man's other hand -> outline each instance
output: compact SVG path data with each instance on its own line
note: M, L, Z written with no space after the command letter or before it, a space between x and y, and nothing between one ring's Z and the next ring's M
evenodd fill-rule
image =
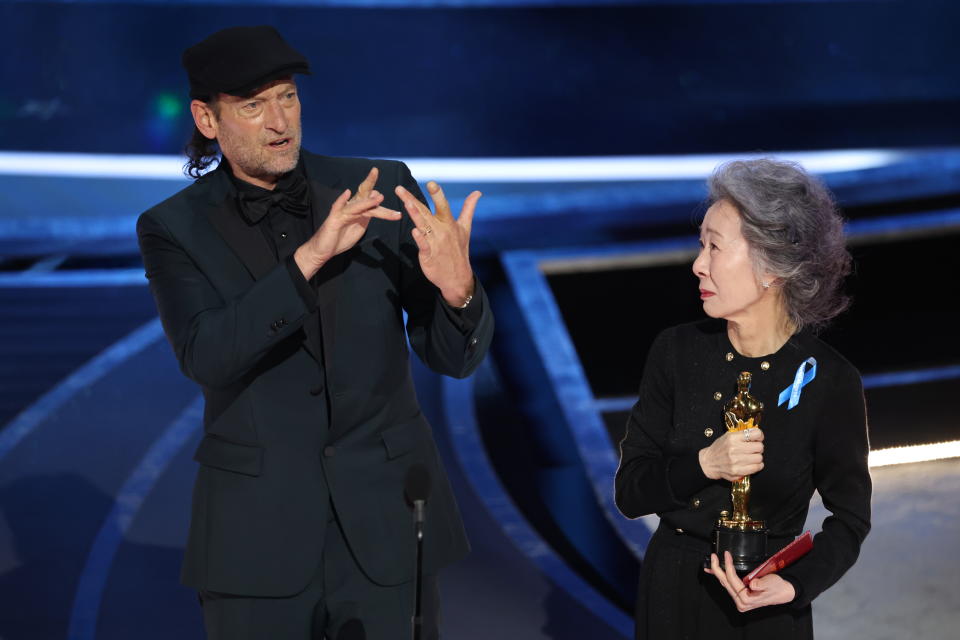
M482 194L474 190L466 199L458 217L454 219L447 199L437 182L427 182L427 190L434 203L435 215L421 202L401 186L396 187L396 193L403 203L415 225L412 234L419 250L419 261L425 277L439 289L443 298L450 306L461 307L474 294L474 278L469 259L469 242L474 211L477 203Z

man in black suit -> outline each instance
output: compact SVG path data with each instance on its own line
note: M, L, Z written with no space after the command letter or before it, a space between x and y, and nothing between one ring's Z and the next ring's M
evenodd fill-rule
M465 533L428 424L419 409L411 377L406 339L432 370L459 378L471 374L487 351L494 327L488 301L469 264L468 243L478 192L471 194L456 219L437 184L427 185L437 213L432 215L408 169L400 162L322 157L300 149L300 106L292 74L309 72L307 62L270 27L237 27L218 32L184 52L196 129L188 151L194 176L211 163L218 145L222 158L218 167L140 217L137 229L146 272L168 338L184 373L200 385L205 396L204 437L194 457L199 462L182 581L200 592L208 638L236 640L336 638L346 622L359 619L369 640L409 638L415 544L410 511L404 497L404 478L413 464L424 465L432 478L425 533L424 638L437 637L437 570L469 551Z

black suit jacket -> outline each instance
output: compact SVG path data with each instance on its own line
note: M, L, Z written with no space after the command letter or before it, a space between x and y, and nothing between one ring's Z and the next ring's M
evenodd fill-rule
M387 585L412 580L414 539L410 511L403 496L404 475L413 463L425 464L434 481L427 511L424 559L426 572L433 572L469 551L463 526L428 425L419 408L411 377L403 314L410 345L432 370L456 377L467 376L478 366L492 339L493 318L480 283L467 313L450 309L420 271L409 215L396 222L373 219L358 245L327 263L316 276L317 305L313 309L283 261L278 263L260 230L244 223L236 211L232 181L222 167L141 215L136 228L148 278L166 334L184 373L200 385L205 396L204 437L194 456L200 465L194 489L191 525L182 574L183 583L196 589L260 596L282 596L302 591L317 568L332 501L357 560L371 580ZM313 193L314 229L321 225L335 197L345 188L355 189L374 165L380 169L377 189L386 195L384 207L403 210L393 191L397 183L424 199L406 166L399 162L321 157L303 151L304 166Z

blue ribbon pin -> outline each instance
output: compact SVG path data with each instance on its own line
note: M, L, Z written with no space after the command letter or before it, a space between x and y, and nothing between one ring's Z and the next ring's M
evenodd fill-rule
M795 375L793 383L781 392L778 399L778 406L783 405L789 398L788 410L793 409L799 402L801 393L801 389L814 379L816 375L817 363L815 358L811 357L800 364ZM810 368L806 369L809 364Z

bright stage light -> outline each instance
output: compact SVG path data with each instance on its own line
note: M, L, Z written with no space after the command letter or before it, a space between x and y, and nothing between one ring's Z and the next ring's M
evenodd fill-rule
M863 149L826 151L753 154L723 154L667 156L547 157L517 158L413 158L405 159L414 174L422 178L452 183L619 182L681 180L703 180L721 163L729 160L770 157L799 162L809 171L822 174L878 168L895 162L904 156L904 151ZM182 170L186 160L182 156L20 152L0 152L0 175L14 175L185 180Z
M910 446L888 448L871 451L868 459L870 468L893 465L960 457L960 441L944 442Z
M798 162L813 173L830 173L868 169L889 165L904 157L902 153L891 150L836 150L815 152L775 152L759 154L726 154L658 156L557 157L553 158L482 158L474 159L452 158L411 158L407 162L414 174L439 181L476 183L481 182L507 183L524 182L610 182L686 180L705 180L719 164L732 160L769 157Z
M130 155L63 153L23 152L0 152L0 175L47 176L71 177L133 179L137 178L187 181L182 169L186 161L186 157L161 155Z

